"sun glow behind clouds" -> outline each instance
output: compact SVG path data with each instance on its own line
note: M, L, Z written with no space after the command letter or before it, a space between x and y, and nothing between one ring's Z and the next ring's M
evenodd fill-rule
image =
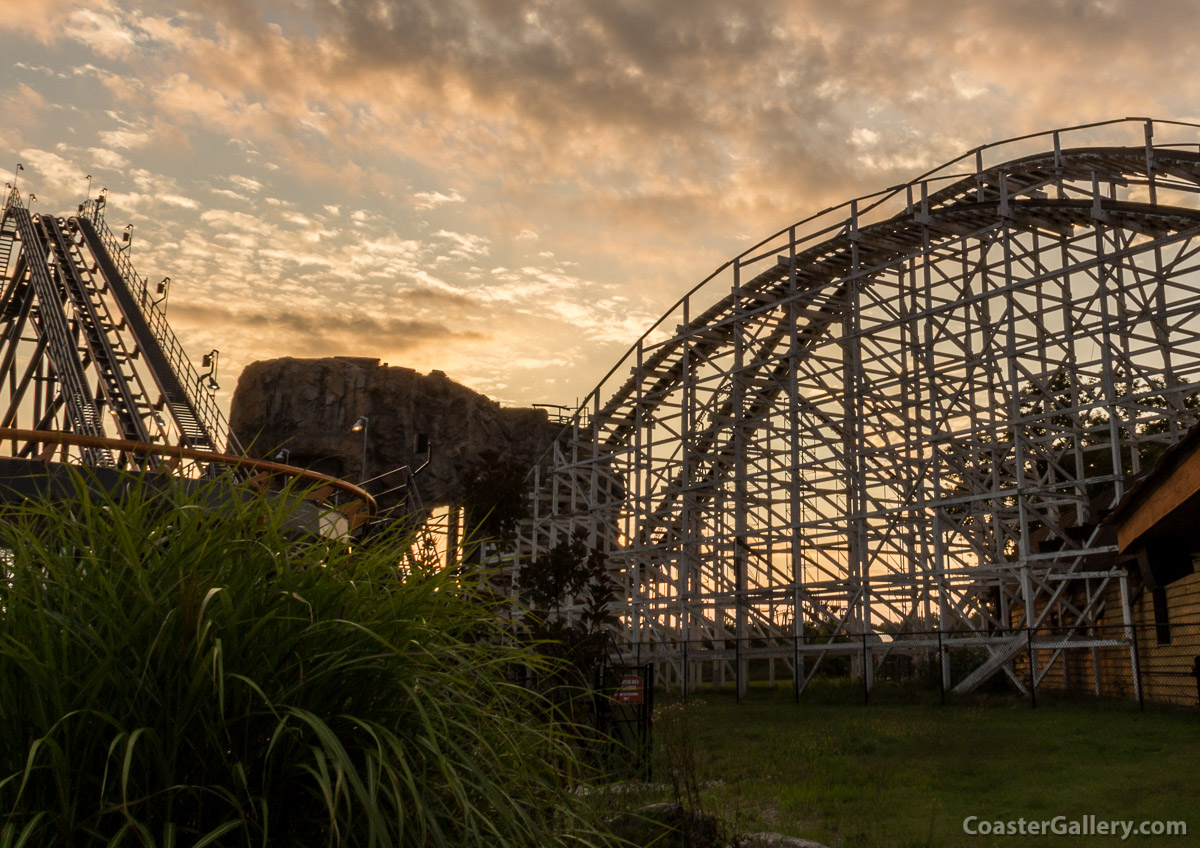
M143 274L172 276L171 319L191 351L221 347L226 371L272 356L369 355L420 369L437 368L512 402L569 402L587 391L640 333L681 293L746 244L818 209L905 179L971 145L1032 130L1129 113L1187 118L1198 89L1186 60L1196 9L1186 3L958 3L906 0L891 4L762 2L731 8L718 0L672 0L657 4L458 0L311 4L281 0L61 4L30 0L0 20L0 42L12 70L0 84L0 147L26 166L22 185L38 191L42 209L69 212L89 188L109 187L111 224L134 223L133 259Z

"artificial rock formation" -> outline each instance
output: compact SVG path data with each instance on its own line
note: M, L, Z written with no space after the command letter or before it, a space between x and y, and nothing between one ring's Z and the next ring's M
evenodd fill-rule
M241 373L231 406L231 427L252 457L273 458L286 448L288 463L353 481L363 480L364 433L351 431L358 417L366 415L366 478L391 473L367 486L374 494L405 483L402 467L418 468L426 456L413 452L416 434L428 435L430 464L414 479L423 508L462 503L462 484L486 462L507 461L531 467L552 443L562 426L548 421L544 409L503 408L485 396L456 383L437 370L425 376L410 369L389 366L371 358L334 357L322 359L285 358L252 363ZM396 495L381 497L381 508L394 504Z

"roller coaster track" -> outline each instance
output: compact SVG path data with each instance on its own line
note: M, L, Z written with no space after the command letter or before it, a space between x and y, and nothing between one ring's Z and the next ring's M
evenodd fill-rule
M80 205L79 215L61 218L31 213L14 187L7 196L0 227L0 265L2 269L0 383L1 424L151 444L173 444L203 451L243 453L224 417L156 303L151 299L146 281L132 267L126 249L106 225L100 200ZM80 447L80 461L89 466L120 466L128 460L98 446ZM31 448L22 445L17 455L29 455Z
M127 245L114 236L103 218L104 201L92 200L79 206L77 215L62 218L32 213L14 187L6 197L0 228L0 452L0 500L51 492L62 483L64 464L91 468L91 483L117 486L131 474L164 473L191 479L222 477L242 490L269 492L282 499L300 528L342 538L364 525L378 512L374 499L360 487L297 467L247 458L200 374L194 368L143 279L129 261ZM282 480L297 484L285 490Z
M979 647L987 659L948 685L967 690L1010 668L1016 643L991 635L1018 624L1032 631L1051 619L1085 629L1118 607L1129 616L1125 576L1099 523L1148 459L1196 423L1200 367L1200 126L1139 118L1070 128L984 145L913 180L817 213L775 234L721 266L666 311L584 400L554 449L530 476L533 517L522 529L523 553L536 557L582 527L623 589L623 638L689 676L702 661L728 662L730 644L748 644L791 662L820 647L806 644L806 628L817 628L848 652L869 634L940 622L954 640Z

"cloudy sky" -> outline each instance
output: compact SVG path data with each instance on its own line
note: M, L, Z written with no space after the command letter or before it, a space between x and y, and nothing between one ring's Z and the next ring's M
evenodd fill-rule
M1038 130L1129 115L1195 120L1200 114L1200 75L1195 73L1200 6L1190 0L823 0L738 3L731 0L90 0L2 0L0 95L0 171L22 161L21 186L39 194L39 211L69 212L90 191L108 187L110 226L134 225L133 262L149 278L173 277L169 317L192 356L220 347L225 400L240 369L253 360L282 356L360 355L426 371L436 369L508 403L574 403L678 296L744 247L824 207L899 182L981 143Z

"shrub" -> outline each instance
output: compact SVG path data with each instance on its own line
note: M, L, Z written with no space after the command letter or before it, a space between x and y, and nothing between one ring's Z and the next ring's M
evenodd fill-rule
M198 487L140 478L118 496L87 491L81 478L74 497L7 508L0 523L4 578L0 583L0 816L0 845L492 846L574 844L587 830L566 789L575 761L569 732L537 696L513 682L538 657L509 643L482 574L439 572L413 560L403 537L382 538L363 550L297 539L284 496L245 498L213 484Z

